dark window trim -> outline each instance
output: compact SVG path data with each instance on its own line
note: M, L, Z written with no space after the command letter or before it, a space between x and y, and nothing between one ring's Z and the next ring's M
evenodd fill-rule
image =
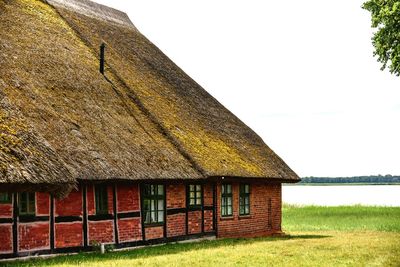
M107 215L109 214L108 205L108 186L104 184L99 184L94 186L95 204L96 215Z
M203 204L203 185L201 184L191 184L187 185L187 192L188 206L189 210L191 208L197 210L197 207L200 211ZM194 198L192 198L191 199L190 194L192 191L194 194ZM194 200L194 204L190 204L190 203L192 199ZM198 191L200 194L200 196L198 198L197 195ZM191 190L191 186L193 186L194 191ZM197 204L197 201L200 200L200 204ZM200 186L199 190L196 189L198 189L197 186Z
M21 192L23 193L18 193L18 197L19 215L22 216L28 216L28 217L37 215L36 214L36 193L34 192ZM29 204L31 200L30 197L32 193L33 195L33 211L28 208L32 205L32 202L31 205ZM23 207L22 203L25 202L26 202L26 211L22 211ZM27 198L23 201L22 200L23 198Z
M251 208L250 201L251 188L250 184L240 184L239 187L239 215L242 216L246 216L250 215L251 211L250 206ZM246 214L246 208L245 199L248 198L248 211ZM248 186L249 188L248 193L245 192L245 186ZM242 206L243 208L243 213L242 210ZM242 200L243 197L243 202Z
M12 204L12 197L10 193L6 192L1 192L0 195L6 196L4 198L0 198L0 204Z
M225 218L226 217L232 217L233 215L233 188L232 184L222 184L221 187L221 217ZM223 204L223 200L224 198L228 199L229 197L231 200L231 204L229 205L226 204L226 205ZM226 193L227 190L223 189L223 187L228 187L226 186L230 186L230 193ZM228 214L228 207L231 206L231 213ZM223 214L223 210L225 209L225 214ZM228 200L225 201L228 202ZM224 194L223 192L224 190Z
M143 223L145 227L154 227L161 226L165 224L166 216L165 217L166 208L165 210L166 198L166 188L165 184L144 184L143 187L142 204L143 202ZM146 200L152 200L156 202L154 206L155 210L150 209L149 211L151 215L152 210L153 211L156 217L156 221L152 222L146 222L146 213L145 204ZM159 199L163 201L163 208L161 211L158 207L158 203ZM152 194L151 186L157 188L156 193L157 194ZM158 191L159 186L162 186L163 190L162 194L161 195ZM159 212L163 212L162 216L159 219L158 214ZM146 190L146 187L150 187L150 190ZM150 191L150 194L146 194L146 193ZM162 221L159 220L162 219Z

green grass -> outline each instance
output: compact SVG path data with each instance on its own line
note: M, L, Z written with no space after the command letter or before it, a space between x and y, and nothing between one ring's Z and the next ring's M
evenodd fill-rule
M284 205L282 210L283 216L283 228L287 231L319 231L332 230L341 231L368 230L377 231L400 232L400 207L384 207L362 206L357 205L353 206L328 207L316 206L304 206Z
M275 238L227 239L186 244L171 244L128 251L115 252L103 255L95 253L70 256L64 256L43 260L35 260L13 263L23 266L169 266L396 266L400 266L400 208L372 207L353 206L349 207L322 207L308 206L302 207L285 205L283 209L283 226L288 235L284 237Z

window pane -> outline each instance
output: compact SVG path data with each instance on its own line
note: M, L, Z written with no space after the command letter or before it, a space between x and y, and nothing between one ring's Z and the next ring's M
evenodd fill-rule
M245 214L249 214L249 206L246 206L245 209Z
M240 206L240 214L244 214L244 207L242 206Z
M249 185L245 185L245 193L250 193Z
M158 185L158 195L164 195L164 186L162 185Z
M188 204L193 205L195 204L195 201L192 197L190 200L190 203Z
M230 197L227 198L227 203L228 205L232 205L232 198Z
M194 192L190 192L190 198L194 198L195 197L195 193Z
M201 199L197 199L196 201L198 201L196 203L197 205L201 205Z
M201 191L201 185L196 185L196 189L197 191Z
M158 200L158 210L162 210L160 211L164 210L164 201L162 200Z
M196 198L199 198L200 200L201 196L201 191L198 191L196 194Z
M227 207L228 211L227 209L227 215L232 215L232 207L230 206Z
M11 200L11 194L9 193L0 193L0 203L9 203L13 202Z
M33 198L33 201L30 197L30 200L28 204L28 213L33 214L35 213L35 202Z
M164 212L163 211L159 211L158 214L158 222L163 222L164 220L163 216Z
M225 187L227 186L223 185L222 186L222 194L225 194Z
M189 188L190 192L193 192L195 188L194 185L189 185Z

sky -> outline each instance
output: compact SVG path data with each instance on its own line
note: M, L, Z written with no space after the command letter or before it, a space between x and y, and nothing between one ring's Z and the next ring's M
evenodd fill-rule
M371 41L373 31L370 26L370 14L361 8L363 1L355 0L322 1L316 0L297 1L235 0L206 0L198 1L176 0L117 0L97 0L95 1L126 12L137 28L190 76L244 122L260 135L267 144L300 176L347 176L387 174L400 175L400 78L380 69L380 65L373 56L373 48Z

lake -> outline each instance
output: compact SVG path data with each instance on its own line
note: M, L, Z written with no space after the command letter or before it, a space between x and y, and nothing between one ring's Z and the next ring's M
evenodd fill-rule
M358 204L365 205L388 206L400 206L400 185L333 185L325 186L303 185L283 185L282 194L283 202L288 204L311 205L336 206L345 205L354 205Z

